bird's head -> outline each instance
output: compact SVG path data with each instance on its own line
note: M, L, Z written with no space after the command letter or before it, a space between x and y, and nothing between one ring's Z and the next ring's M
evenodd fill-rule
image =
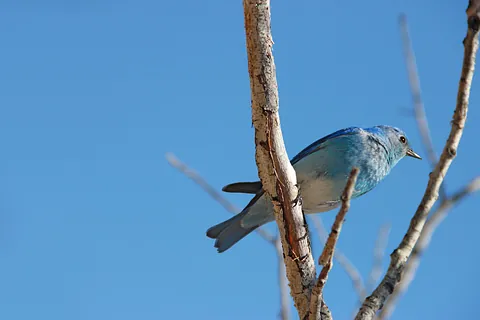
M383 126L376 126L382 133L383 138L385 139L394 159L398 161L399 160L406 156L412 157L418 159L423 159L415 152L414 152L409 143L409 141L405 133L401 130L397 128L389 126Z

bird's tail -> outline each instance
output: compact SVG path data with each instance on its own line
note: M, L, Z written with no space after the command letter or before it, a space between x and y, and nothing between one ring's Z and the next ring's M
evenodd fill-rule
M255 229L259 227L258 225L253 227L248 228L244 228L241 224L241 219L245 216L246 212L241 212L235 216L223 222L211 227L207 231L207 236L211 238L216 239L215 246L218 250L219 253L224 252Z

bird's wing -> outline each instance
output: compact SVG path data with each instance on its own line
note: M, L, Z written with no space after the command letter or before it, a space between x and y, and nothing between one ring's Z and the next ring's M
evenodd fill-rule
M291 164L293 165L302 159L311 154L321 149L325 146L325 142L326 142L334 138L338 138L338 137L356 134L362 130L357 127L348 127L350 128L341 129L314 142L305 148L301 151L291 160Z
M357 127L348 127L350 128L341 129L314 142L305 148L300 152L291 160L291 164L293 165L305 157L321 149L325 146L325 142L329 141L332 139L344 136L351 135L358 133L361 129ZM254 182L240 182L229 184L223 187L222 191L230 193L235 193L256 194L262 191L262 184L259 180Z

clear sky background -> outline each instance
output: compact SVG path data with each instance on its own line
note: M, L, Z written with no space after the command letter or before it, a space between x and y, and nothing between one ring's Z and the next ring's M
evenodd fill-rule
M167 164L164 153L171 151L203 175L216 189L235 181L256 179L242 1L180 1L10 1L0 2L0 138L0 318L6 320L29 319L276 319L279 307L275 250L253 233L227 252L219 255L205 234L207 228L229 217L228 213L185 177ZM412 106L399 33L398 14L407 13L420 73L423 96L436 150L440 152L449 132L462 62L467 0L273 1L272 5L275 60L279 85L282 128L290 158L316 139L343 127L388 124L405 129L416 151L425 156L411 111ZM478 319L479 213L480 196L472 196L456 207L435 234L432 245L424 257L416 278L392 319ZM338 245L365 276L371 268L373 249L380 225L392 223L384 266L388 264L388 255L398 245L422 196L429 173L429 163L408 158L403 160L374 191L354 201ZM469 117L457 156L446 179L447 191L452 193L479 173L478 152L480 85L477 76L473 84ZM327 284L325 297L336 319L349 319L357 300L348 277L336 264ZM238 195L226 195L236 206L244 206L250 197ZM321 215L329 227L336 211ZM320 243L314 238L315 258L320 254Z

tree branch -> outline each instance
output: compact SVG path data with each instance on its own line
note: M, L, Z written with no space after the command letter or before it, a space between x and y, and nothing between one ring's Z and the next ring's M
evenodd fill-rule
M306 223L301 208L301 201L295 201L299 192L296 186L296 174L290 162L284 145L278 112L278 92L275 67L272 52L272 42L270 23L270 0L244 0L245 25L249 75L250 79L252 102L252 118L255 131L256 159L259 176L266 194L272 199L273 206L283 248L286 271L293 299L300 319L304 319L308 316L310 295L315 282L316 274Z
M350 206L350 202L359 171L359 168L353 168L351 172L343 193L341 198L342 204L333 224L330 234L327 240L322 253L319 259L319 264L323 266L315 286L313 289L310 304L310 320L323 319L329 319L327 314L324 318L324 313L322 312L323 302L323 289L326 283L330 271L333 265L333 258L336 244L338 240L344 220Z
M378 316L378 320L384 320L389 318L393 312L398 301L408 288L413 279L420 264L421 258L423 254L430 244L433 235L439 224L443 221L454 206L463 200L469 195L480 190L480 176L474 179L459 191L449 198L443 201L432 214L425 224L417 243L405 267L402 281L398 285L396 289L387 301Z
M366 288L369 290L373 290L377 282L382 274L382 266L383 260L385 253L386 247L388 243L388 238L391 228L390 224L386 224L382 226L381 225L375 245L374 252L373 256L374 256L372 267L367 284Z
M414 108L414 114L422 141L423 146L427 155L431 168L434 168L438 160L437 155L434 149L433 143L430 132L426 115L425 109L421 95L420 81L419 79L415 56L408 29L407 19L405 14L401 14L399 18L403 48L407 70ZM440 187L440 201L446 197L445 185L443 183Z
M280 314L280 320L286 320L290 319L290 303L287 284L285 280L285 267L283 261L283 254L281 244L279 238L274 236L265 230L258 227L255 231L265 240L269 243L275 246L275 248L279 264L279 271L280 303L281 307ZM216 201L222 205L226 210L233 214L236 214L241 211L233 205L220 194L204 179L194 170L190 168L184 163L179 160L173 153L167 153L166 156L168 163L189 178L198 185Z
M361 274L360 273L353 263L349 260L347 256L337 248L334 253L334 258L338 263L344 270L352 282L353 287L357 294L361 303L366 296L366 291ZM322 242L324 246L329 235L326 230L320 217L316 215L311 215L311 220L312 220Z
M211 197L229 212L234 215L235 215L241 211L227 200L218 192L194 170L190 168L184 163L180 160L172 153L167 153L166 158L169 164L181 172L199 186ZM260 235L263 239L272 244L275 245L276 237L265 230L261 228L257 228L255 232Z
M423 102L421 95L420 83L416 61L408 29L407 18L405 14L400 14L399 19L404 55L407 68L408 78L412 96L414 107L414 112L421 138L429 161L433 169L437 162L437 156L434 149Z
M283 251L281 241L278 236L275 242L275 247L277 256L279 284L280 292L280 300L281 304L280 313L280 320L286 320L290 319L290 298L288 294L288 283L286 277L286 272L285 265L283 259Z
M480 24L480 19L478 11L480 0L471 0L467 9L468 23L468 29L467 34L464 40L464 55L463 66L460 80L456 107L454 112L450 134L437 164L430 177L425 193L419 206L411 221L409 228L403 239L398 247L391 255L391 261L389 267L385 276L379 285L374 291L371 296L367 297L360 309L355 319L358 320L373 319L377 311L381 309L387 297L391 295L400 280L406 263L411 254L419 238L426 221L428 214L438 198L439 189L448 170L453 160L457 153L457 149L462 135L467 115L470 89L474 71L475 59L478 48L478 35ZM470 8L475 4L475 9Z

